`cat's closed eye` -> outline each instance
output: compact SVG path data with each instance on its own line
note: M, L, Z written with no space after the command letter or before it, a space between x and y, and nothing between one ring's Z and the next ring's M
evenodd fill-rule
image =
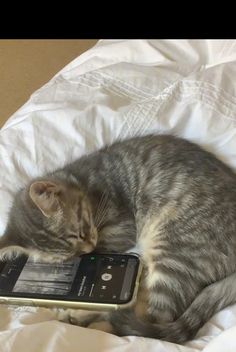
M86 237L84 233L82 231L79 236L82 240L85 240Z
M70 239L76 239L79 238L75 235L68 235L67 238Z

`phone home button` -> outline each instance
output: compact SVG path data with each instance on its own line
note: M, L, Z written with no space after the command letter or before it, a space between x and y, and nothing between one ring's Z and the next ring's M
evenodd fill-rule
M109 273L104 273L104 275L103 273L101 277L103 281L110 281L112 279L112 275Z

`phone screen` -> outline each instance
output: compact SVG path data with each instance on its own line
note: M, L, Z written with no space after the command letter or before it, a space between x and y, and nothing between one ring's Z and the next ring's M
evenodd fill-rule
M30 258L25 257L21 257L14 260L2 263L0 270L0 295L20 297L67 300L100 303L126 303L131 300L138 271L139 263L138 257L134 255L108 254L87 254L76 258L71 261L60 264L50 264L37 262L33 262Z
M67 295L70 291L73 282L79 265L80 259L76 259L74 262L54 265L50 265L43 263L35 263L28 259L23 268L13 288L12 292L33 293L51 295ZM13 270L10 265L10 270ZM9 268L6 267L6 270L9 270Z

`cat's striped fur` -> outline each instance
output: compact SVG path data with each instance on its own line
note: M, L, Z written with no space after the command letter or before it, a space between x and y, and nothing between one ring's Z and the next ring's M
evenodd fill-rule
M92 154L83 157L64 168L42 178L32 181L28 187L17 194L10 213L8 225L2 244L2 252L9 253L12 245L16 251L25 251L32 255L54 261L63 260L76 254L93 250L125 252L134 246L138 246L146 268L143 280L145 288L146 314L141 318L135 318L135 310L119 313L105 314L104 319L111 321L113 332L122 335L130 334L160 338L177 342L182 342L193 337L203 323L221 308L236 301L234 284L236 264L236 177L233 171L210 153L205 151L195 144L179 138L165 135L159 136L150 135L115 143ZM98 316L97 321L102 319Z

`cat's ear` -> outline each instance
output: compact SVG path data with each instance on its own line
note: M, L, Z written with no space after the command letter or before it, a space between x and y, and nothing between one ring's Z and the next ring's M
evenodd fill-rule
M47 218L55 214L59 210L60 206L59 197L62 190L62 186L57 184L50 181L37 181L33 183L32 183L30 187L29 192L30 197L35 204Z

